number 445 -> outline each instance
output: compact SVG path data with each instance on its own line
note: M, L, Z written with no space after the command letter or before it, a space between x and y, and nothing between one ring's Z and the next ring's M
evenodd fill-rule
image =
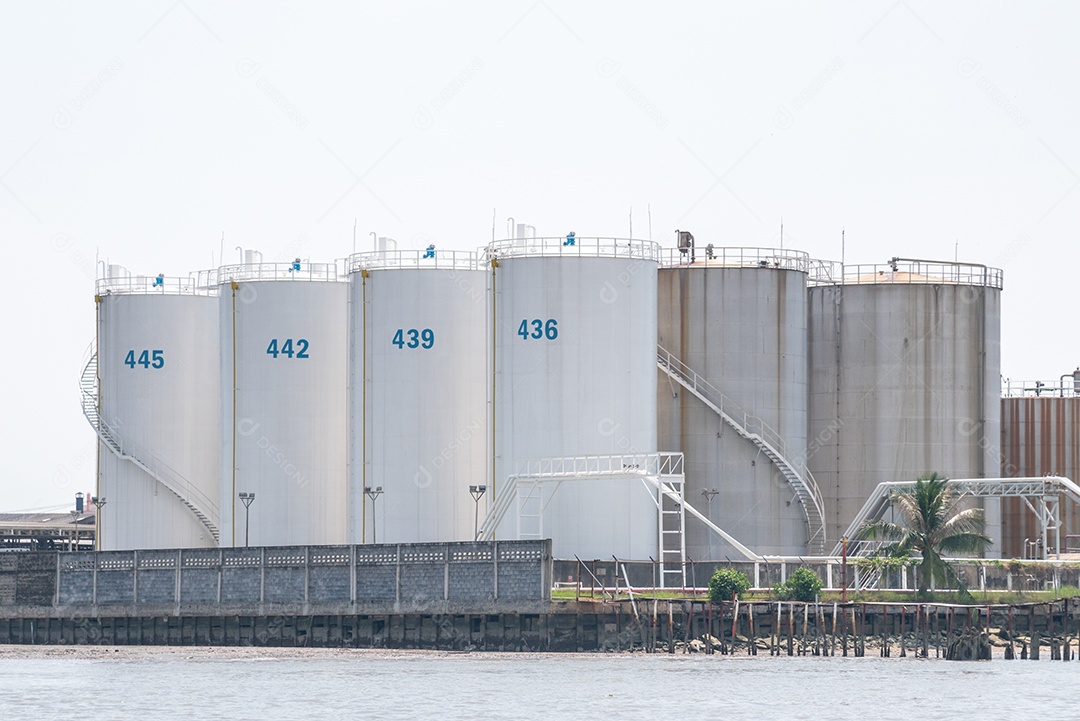
M123 363L133 370L139 364L144 368L150 368L159 369L164 366L164 351L159 349L157 350L142 350L136 359L135 350L129 350Z

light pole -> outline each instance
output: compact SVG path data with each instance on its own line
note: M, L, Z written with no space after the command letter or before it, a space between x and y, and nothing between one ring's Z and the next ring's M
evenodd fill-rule
M479 501L483 496L486 493L487 487L486 485L469 485L469 491L474 500L474 541L478 540L478 507Z
M79 510L71 510L70 513L72 515L74 527L74 539L71 550L76 551L78 547L79 537L78 531L79 531L78 525L80 512Z
M372 543L377 544L376 508L376 500L383 492L383 487L381 486L374 487L366 486L363 490L372 503L372 516L373 538Z
M245 548L247 548L249 544L249 512L250 506L255 499L255 492L240 492L238 495L245 508Z
M91 501L97 509L96 514L95 546L95 550L101 550L101 542L103 514L103 508L106 503L106 497L93 497Z
M702 489L702 495L707 499L707 516L711 522L713 521L712 517L711 508L712 501L715 496L718 495L718 491L715 487L710 489ZM709 561L713 560L713 533L710 532L709 537Z

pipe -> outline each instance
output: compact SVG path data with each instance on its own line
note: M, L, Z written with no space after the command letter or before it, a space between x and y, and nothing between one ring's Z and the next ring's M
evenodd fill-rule
M496 394L497 389L496 382L496 352L497 324L496 281L496 269L498 265L497 258L492 257L491 262L492 319L491 352L491 402L492 402L490 415L491 423L490 439L491 445L491 490L490 503L493 508L496 501ZM495 529L492 529L492 540L495 539Z
M100 339L101 307L102 300L100 296L95 294L95 311L96 315L94 351L98 357L95 366L95 380L97 387L96 409L98 424L98 434L96 446L96 471L95 486L97 498L101 499L101 440L100 435L101 421L101 383L99 345ZM102 550L101 543L101 519L100 506L98 506L95 515L95 550Z
M367 336L368 332L366 320L366 281L368 277L368 272L366 268L361 270L362 284L362 301L361 305L362 321L362 430L361 453L361 466L362 532L361 544L366 544L366 492L367 484L366 480L367 460L367 432L366 428L367 412L367 403L366 399L367 381L366 365L367 357Z
M237 408L237 372L236 349L236 293L239 286L234 279L231 283L232 313L232 347L231 351L232 373L232 438L231 461L231 518L230 522L231 536L231 546L236 547L236 488L236 468L237 420L236 416Z

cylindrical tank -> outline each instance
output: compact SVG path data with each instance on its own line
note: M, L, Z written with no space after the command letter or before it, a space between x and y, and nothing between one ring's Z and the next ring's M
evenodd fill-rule
M734 421L753 431L762 422L783 441L781 452L795 468L804 465L807 434L807 255L801 251L710 246L708 252L698 248L693 258L678 250L665 250L659 273L659 345L723 396L721 401L711 400ZM658 389L660 446L685 453L687 500L742 543L762 554L807 555L808 524L792 488L778 467L752 439L741 434L703 400L661 371ZM736 552L701 523L687 519L687 554L698 559L729 559Z
M98 311L97 402L93 400L93 371L89 365L83 379L84 408L93 423L98 416L99 441L98 496L106 502L98 511L100 550L207 547L216 546L213 530L219 523L218 447L220 413L217 308L212 292L198 287L188 279L132 277L114 267L107 278L98 281L96 298Z
M212 278L219 285L222 409L221 478L222 546L340 544L347 540L347 422L348 288L342 269L334 264L290 263L255 263L219 268ZM256 494L253 502L240 494Z
M350 257L350 459L349 480L350 542L406 543L473 540L476 518L483 519L468 487L486 484L488 453L488 408L486 264L474 253L434 250L422 251L378 251ZM363 489L383 489L371 500Z
M825 498L831 539L839 539L879 482L908 481L933 471L950 478L996 477L999 472L1000 406L1000 317L1001 271L976 265L894 259L887 265L844 266L841 275L811 277L809 326L810 390L809 463ZM986 498L987 532L994 539L1000 538L1000 503Z
M487 252L497 265L494 281L494 476L494 491L529 461L545 458L656 452L656 288L659 247L650 241L578 238L571 235L566 238L521 238L491 243ZM552 540L556 557L657 559L657 510L652 494L639 479L591 479L547 483L544 487L542 525L531 529ZM514 538L517 518L501 524L499 538Z

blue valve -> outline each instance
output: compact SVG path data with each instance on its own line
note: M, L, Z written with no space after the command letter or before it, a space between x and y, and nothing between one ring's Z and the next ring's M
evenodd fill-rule
M435 258L435 244L429 244L424 253L423 258L426 259L430 258L433 259Z
M563 245L566 246L576 246L576 233L572 231L567 234L566 239Z

